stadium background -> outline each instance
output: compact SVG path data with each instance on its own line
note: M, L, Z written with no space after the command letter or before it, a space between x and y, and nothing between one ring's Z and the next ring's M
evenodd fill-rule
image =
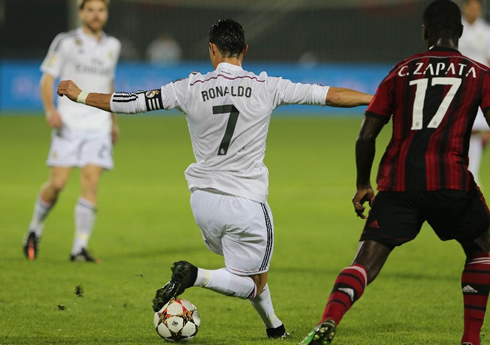
M116 80L116 90L129 90L155 88L174 79L181 78L194 69L205 73L210 67L207 54L207 30L218 18L234 18L243 24L250 48L246 58L246 68L258 72L266 68L270 75L279 75L296 81L327 84L352 88L371 93L394 62L424 49L420 34L421 14L428 1L414 0L251 0L244 1L209 0L112 0L110 18L106 31L123 41L122 56ZM41 111L39 95L35 92L40 74L39 67L53 38L59 33L78 27L76 1L56 0L0 0L0 111ZM145 52L148 45L162 33L170 35L182 48L182 58L180 64L168 66L147 65ZM311 109L322 114L338 113L338 111ZM296 112L297 108L287 107L282 110ZM484 10L488 17L488 5Z

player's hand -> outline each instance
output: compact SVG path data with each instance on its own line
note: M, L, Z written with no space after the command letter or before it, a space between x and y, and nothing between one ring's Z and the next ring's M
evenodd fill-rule
M59 83L57 92L59 96L63 97L64 96L68 97L72 101L76 102L78 97L82 91L73 81L69 80L64 80Z
M116 145L119 140L120 134L119 126L117 124L113 124L112 126L111 133L112 144L115 145Z
M359 188L354 196L352 200L356 214L362 219L366 219L367 217L364 213L365 210L364 203L367 202L371 205L371 202L374 197L374 193L373 188L369 187L367 188Z
M61 117L57 110L55 109L51 110L46 111L46 121L51 128L61 129L63 125L62 122Z

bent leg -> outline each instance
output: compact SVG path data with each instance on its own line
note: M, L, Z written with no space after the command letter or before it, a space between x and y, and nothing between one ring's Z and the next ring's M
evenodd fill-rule
M50 172L50 178L47 183L43 185L42 189L34 205L34 211L27 231L23 241L23 250L26 257L30 260L36 259L38 252L38 246L44 226L44 221L53 207L65 185L69 177L71 171L71 167L53 167Z
M490 229L473 242L465 243L461 243L467 257L465 267L462 274L461 285L464 303L464 331L462 339L462 344L480 345L480 336L481 330L484 320L490 287Z
M243 299L255 298L257 292L257 288L252 278L248 276L239 276L231 272L226 268L215 270L209 270L198 268L196 282L192 285L202 287L219 293L228 296L237 297Z
M231 296L249 300L261 318L266 328L268 337L273 338L287 337L288 335L281 320L275 314L270 292L267 282L268 276L268 272L249 276L239 276L231 272L225 268L217 270L206 270L199 268L194 286L200 286L222 294L227 296Z
M268 275L268 271L259 275L253 276L252 277L257 287L257 295L249 300L261 318L266 328L267 333L269 338L285 338L289 336L285 329L281 320L276 316L272 302L270 290L267 283Z
M343 317L356 301L362 296L366 286L372 282L376 278L383 266L392 250L377 242L371 240L367 240L359 243L358 251L352 265L346 268L338 275L324 311L321 322L328 320L333 320L337 326Z
M35 204L32 218L29 227L29 232L35 232L37 237L41 237L45 218L46 218L56 202L62 190L63 190L70 175L72 167L52 167L50 173L50 178L43 186Z
M335 335L337 325L339 324L345 314L362 295L366 286L372 282L376 278L383 266L392 250L392 249L372 240L366 240L359 243L358 251L352 265L344 269L338 276L336 280L320 322L301 342L302 345L321 345L330 344Z

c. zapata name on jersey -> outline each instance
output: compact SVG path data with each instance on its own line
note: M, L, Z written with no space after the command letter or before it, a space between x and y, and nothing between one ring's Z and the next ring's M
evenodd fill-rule
M248 87L238 86L239 87L232 86L230 87L226 86L224 87L220 86L217 86L201 92L203 103L210 99L214 99L218 97L223 97L229 95L236 97L243 97L250 98L252 94L252 88Z

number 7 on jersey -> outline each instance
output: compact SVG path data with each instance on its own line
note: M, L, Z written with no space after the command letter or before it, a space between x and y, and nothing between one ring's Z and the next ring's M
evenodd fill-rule
M213 106L213 115L224 114L230 114L226 127L225 133L218 150L218 155L226 155L237 123L239 112L234 105L224 105L220 106Z

